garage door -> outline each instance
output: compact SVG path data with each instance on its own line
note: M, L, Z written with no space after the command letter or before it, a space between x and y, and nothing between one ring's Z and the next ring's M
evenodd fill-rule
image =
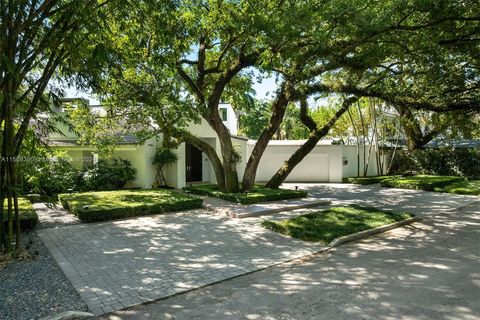
M329 182L329 156L326 154L309 154L296 166L287 178L286 182ZM292 154L275 154L265 153L260 162L257 172L257 181L268 181L280 167Z

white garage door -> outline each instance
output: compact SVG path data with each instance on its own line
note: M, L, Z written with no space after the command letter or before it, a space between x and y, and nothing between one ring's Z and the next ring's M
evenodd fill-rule
M326 154L309 154L295 167L286 180L288 182L329 182L329 156ZM257 172L257 181L268 181L280 167L292 154L277 154L265 153L260 162Z

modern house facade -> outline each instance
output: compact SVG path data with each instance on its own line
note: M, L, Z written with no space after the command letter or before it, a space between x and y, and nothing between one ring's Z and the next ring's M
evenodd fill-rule
M342 182L343 177L357 176L357 146L334 144L330 141L321 141L301 163L297 165L287 179L286 182ZM183 143L175 150L179 160L174 164L165 168L165 175L168 185L176 188L180 188L193 183L203 182L216 183L214 172L208 157L193 145ZM162 136L160 135L141 143L133 136L124 136L115 149L113 157L129 160L136 171L136 179L132 182L131 187L150 188L155 184L155 168L152 162L156 149L161 146ZM50 134L49 143L55 149L65 151L76 167L81 168L87 166L99 160L94 146L78 144L78 137L65 126L59 125L60 133ZM258 182L267 181L276 171L301 145L304 141L296 140L271 140L260 162L256 177ZM237 136L238 130L238 117L230 104L224 103L219 106L220 115L224 123L230 132L233 144L241 156L241 161L237 164L239 179L241 179L247 162L256 142L245 137ZM213 147L221 159L221 150L219 141L215 132L204 120L198 124L192 123L187 130ZM375 155L371 154L368 175L377 175ZM61 108L57 112L69 112ZM98 108L101 113L101 107L92 107Z

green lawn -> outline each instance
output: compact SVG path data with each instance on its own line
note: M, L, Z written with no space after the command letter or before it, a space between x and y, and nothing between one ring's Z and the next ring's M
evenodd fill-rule
M34 228L38 222L38 216L36 212L33 208L31 203L25 198L19 196L18 200L20 220L20 226L22 230L28 230ZM7 219L7 202L5 199L4 206L4 221L8 220Z
M302 240L327 244L336 238L361 231L371 229L403 220L414 216L409 213L395 213L379 210L374 208L353 205L344 207L334 207L326 210L299 216L291 219L279 221L262 221L262 227Z
M366 185L367 184L379 183L385 187L422 190L470 195L480 195L480 180L466 180L465 178L456 176L445 176L423 175L417 175L413 176L381 176L353 178L345 178L344 182Z
M345 178L343 179L345 183L351 183L355 184L366 185L380 183L384 180L389 179L396 176L371 176L367 177L351 177Z
M207 184L203 185L197 185L184 188L185 191L195 194L215 197L242 204L250 204L271 201L307 197L307 192L298 190L280 189L272 189L261 186L255 186L254 192L242 193L226 193L218 190L217 186L213 184Z
M86 222L102 221L153 214L192 209L202 207L203 203L202 199L172 191L163 189L161 190L125 190L63 194L59 194L59 199L63 207L77 215L81 221Z
M437 187L433 190L439 192L444 192L456 194L471 195L480 195L480 180L465 180L463 181L458 181L442 187Z
M412 189L430 191L434 191L439 188L442 188L448 185L466 180L463 177L449 176L418 175L413 176L399 177L394 177L387 179L381 180L381 185L385 187Z

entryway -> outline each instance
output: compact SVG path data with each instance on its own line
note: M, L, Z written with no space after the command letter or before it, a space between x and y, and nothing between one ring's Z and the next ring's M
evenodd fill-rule
M186 182L198 182L202 181L203 172L202 155L201 150L190 144L186 144L186 159L185 163L186 167Z

